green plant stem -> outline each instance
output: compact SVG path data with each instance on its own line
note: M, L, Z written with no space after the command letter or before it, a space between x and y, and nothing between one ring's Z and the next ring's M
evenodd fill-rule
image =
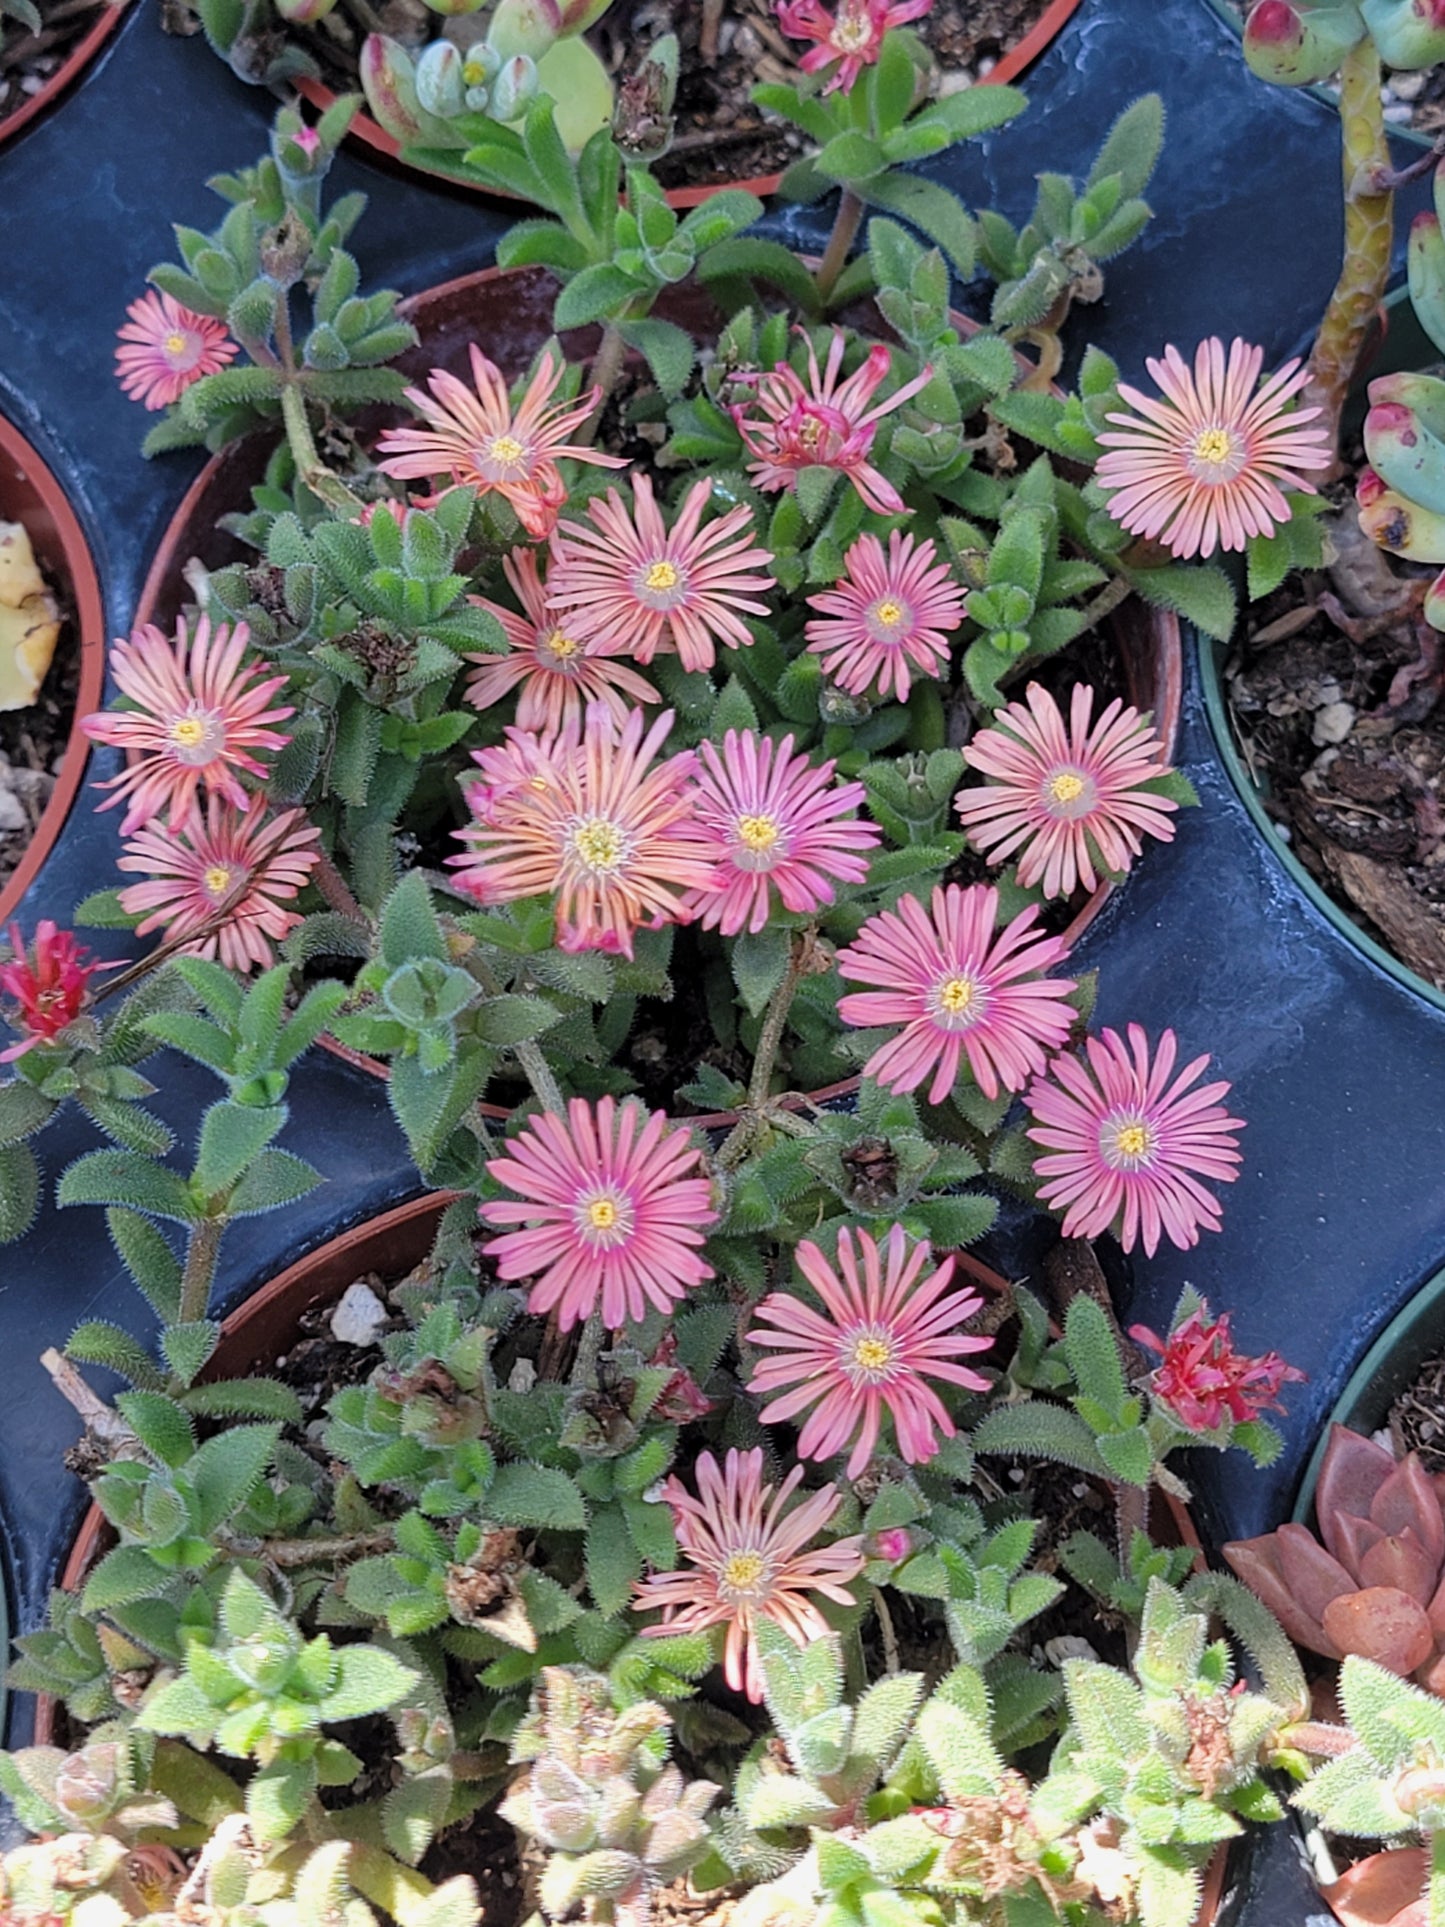
M1094 628L1134 593L1133 584L1123 574L1115 574L1083 608L1082 613L1085 619L1078 634L1083 634Z
M205 1319L221 1241L227 1219L223 1217L206 1217L194 1226L188 1244L181 1285L177 1323L191 1323Z
M579 433L579 442L590 446L599 431L603 413L623 368L628 347L615 321L609 321L606 326L589 374L597 397L592 412Z
M1274 1737L1275 1744L1282 1748L1297 1751L1316 1757L1337 1757L1349 1751L1357 1742L1351 1730L1345 1726L1304 1719L1279 1728Z
M794 942L786 971L770 1002L755 1054L749 1089L749 1106L760 1111L767 1103L771 1078L778 1050L797 987L813 955L816 925L809 925Z
M281 392L282 412L288 439L299 476L304 486L330 507L348 514L360 514L366 506L322 460L316 446L306 411L304 394L294 378L288 378Z
M597 1371L605 1334L600 1312L594 1311L586 1320L579 1340L570 1375L570 1381L573 1386L585 1389L596 1389Z
M567 1114L566 1103L552 1071L534 1038L509 1046L543 1108L565 1121ZM501 989L491 971L476 957L466 959L466 966L490 998L501 994Z
M395 1546L394 1532L389 1527L377 1531L346 1536L284 1539L255 1542L222 1542L222 1548L232 1557L254 1557L258 1554L265 1562L280 1568L296 1568L318 1562L336 1562L387 1552Z
M826 248L815 275L815 283L821 304L826 307L856 238L864 209L864 204L851 188L844 187L842 191L832 230Z

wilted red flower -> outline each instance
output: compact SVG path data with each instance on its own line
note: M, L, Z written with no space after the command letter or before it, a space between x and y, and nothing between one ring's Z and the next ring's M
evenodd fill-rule
M25 1033L24 1040L0 1053L0 1062L14 1061L36 1046L53 1040L80 1014L87 1000L89 979L102 965L84 960L90 953L69 931L61 932L52 920L41 920L36 925L32 949L28 956L18 923L10 926L11 960L0 966L0 992L13 999L18 1007L18 1023Z
M1227 1423L1247 1423L1265 1409L1281 1410L1277 1395L1285 1382L1303 1382L1306 1374L1287 1364L1276 1351L1253 1357L1233 1350L1228 1312L1210 1323L1207 1305L1201 1305L1162 1340L1142 1324L1130 1328L1131 1338L1164 1356L1149 1380L1153 1395L1190 1431L1215 1432Z
M236 772L264 779L267 768L252 751L280 750L291 736L270 726L294 715L293 706L268 706L288 682L284 674L266 675L261 665L244 663L249 634L246 623L212 625L203 615L190 636L184 618L177 621L174 640L150 623L114 643L109 660L118 689L132 707L87 715L80 724L91 740L133 752L137 761L101 787L115 792L100 809L128 803L121 827L123 836L168 811L170 828L177 829L194 808L200 785L245 810L249 797Z
M190 311L167 294L152 290L126 308L130 320L117 331L120 344L115 355L116 371L124 393L155 411L178 401L183 392L200 378L221 371L240 351L228 334L225 322Z
M856 540L845 555L845 577L830 588L808 598L808 605L826 618L806 623L809 652L820 655L825 673L840 687L857 696L873 691L901 702L907 699L912 672L937 678L947 665L949 635L964 619L965 599L946 564L936 562L936 545L896 531L890 533L887 554L877 536L865 533Z
M573 405L549 403L565 369L559 354L544 355L514 412L502 372L472 343L470 351L474 390L443 369L430 372L428 393L411 387L405 397L429 426L386 429L378 442L379 470L398 479L426 478L450 472L456 482L485 494L496 490L508 500L528 534L541 540L551 532L567 493L557 462L563 458L609 467L625 467L627 463L584 444L569 444L564 438L588 418L598 395L594 387Z
M727 1625L723 1667L728 1685L757 1704L763 1700L763 1677L756 1645L756 1618L768 1617L801 1648L828 1633L827 1621L807 1594L816 1591L844 1606L856 1603L845 1585L860 1574L866 1561L860 1534L808 1551L809 1543L834 1515L842 1498L835 1486L810 1494L785 1517L784 1508L803 1478L803 1467L795 1466L776 1491L762 1482L763 1451L729 1449L723 1469L709 1451L695 1462L699 1496L692 1496L674 1475L663 1484L662 1499L672 1509L679 1545L694 1569L652 1574L636 1586L635 1609L663 1608L663 1622L642 1629L644 1636L662 1637Z
M806 385L789 363L780 360L770 373L751 376L759 415L749 418L745 404L735 404L730 411L747 448L757 459L748 465L756 484L763 492L795 488L798 472L817 465L837 469L847 476L870 509L882 514L902 513L904 502L895 487L868 460L880 420L925 387L933 371L928 367L875 407L867 407L892 368L889 347L876 342L857 371L838 382L847 341L843 329L836 329L821 374L812 340L806 336L809 374Z
M784 32L794 38L818 42L798 63L805 73L816 72L838 62L837 70L822 90L825 95L839 89L850 92L863 67L877 62L885 31L923 16L930 10L935 0L840 0L835 14L830 14L819 0L778 0L777 19Z

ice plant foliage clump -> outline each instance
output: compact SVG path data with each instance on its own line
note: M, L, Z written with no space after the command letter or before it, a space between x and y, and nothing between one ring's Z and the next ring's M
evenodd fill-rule
M1236 337L1226 354L1222 341L1211 337L1197 347L1193 370L1173 345L1145 364L1164 397L1152 397L1122 382L1118 392L1134 413L1109 413L1110 429L1097 437L1106 451L1097 464L1096 479L1109 498L1110 513L1126 530L1160 541L1179 558L1210 557L1217 549L1243 551L1252 537L1269 536L1290 520L1291 510L1280 485L1307 494L1315 493L1309 475L1331 465L1328 431L1315 424L1320 408L1290 406L1309 379L1308 371L1290 361L1256 390L1264 352Z
M193 383L226 367L240 351L237 343L230 339L224 322L189 310L167 294L152 291L129 305L127 322L118 332L119 344L115 356L117 374L125 394L154 412L175 403Z

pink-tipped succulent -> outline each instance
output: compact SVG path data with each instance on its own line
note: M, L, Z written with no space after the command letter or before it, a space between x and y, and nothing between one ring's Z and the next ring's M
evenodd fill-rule
M0 993L15 1001L15 1021L24 1034L21 1042L0 1053L0 1063L15 1061L38 1045L51 1042L80 1015L87 1002L89 979L102 965L85 961L89 953L69 931L60 931L52 920L42 920L36 925L32 947L28 953L18 924L10 927L11 960L0 966Z
M1413 1452L1398 1462L1384 1447L1339 1425L1332 1427L1314 1498L1320 1535L1293 1521L1266 1535L1225 1545L1222 1552L1233 1570L1272 1611L1295 1642L1332 1659L1358 1654L1402 1676L1413 1675L1426 1689L1445 1695L1445 1521L1439 1488Z
M816 43L798 61L802 72L810 74L834 68L822 91L825 95L836 90L850 93L865 66L876 64L886 31L928 14L935 0L841 0L832 14L817 0L778 0L777 23L788 36Z

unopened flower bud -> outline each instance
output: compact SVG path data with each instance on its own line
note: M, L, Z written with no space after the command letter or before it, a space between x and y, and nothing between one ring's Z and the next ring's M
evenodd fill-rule
M312 237L295 211L289 208L281 222L263 237L260 246L260 260L263 273L280 288L290 288L300 280L312 250Z
M465 107L474 112L488 111L491 88L501 69L501 57L485 42L477 42L465 51L462 72Z
M117 1790L118 1747L113 1743L93 1745L64 1759L58 1768L55 1783L55 1804L68 1816L78 1821L99 1818L109 1810Z
M866 1545L866 1549L871 1557L898 1564L908 1557L913 1549L911 1535L906 1527L895 1527L881 1530L871 1536Z
M1433 66L1445 59L1445 0L1361 0L1359 11L1385 65L1396 70L1416 70Z
M1295 86L1319 83L1336 70L1342 58L1362 37L1360 14L1355 4L1317 5L1308 0L1257 0L1246 21L1243 52L1251 69L1262 78L1276 84Z
M423 111L416 88L413 64L407 51L396 41L386 36L372 33L364 41L359 65L362 85L370 112L388 135L404 146L418 140L423 132L421 117Z
M424 110L448 119L462 112L465 106L466 83L464 77L464 60L461 51L449 41L442 39L434 42L426 48L416 63L415 84L418 98Z
M524 54L518 54L507 60L502 66L490 91L490 112L498 122L508 123L521 117L531 105L538 92L538 79L535 61Z

